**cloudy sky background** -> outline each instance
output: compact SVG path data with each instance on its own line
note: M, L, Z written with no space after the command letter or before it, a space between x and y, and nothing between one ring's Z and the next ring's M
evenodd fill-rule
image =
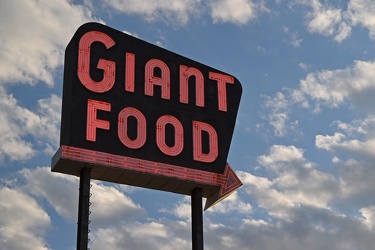
M243 95L228 161L245 184L236 192L204 213L204 233L205 249L304 250L369 250L375 245L375 78L375 2L371 0L330 1L326 0L166 0L162 1L112 0L16 0L0 2L0 245L2 249L75 249L78 200L78 178L50 172L50 160L59 146L59 135L64 49L80 24L90 21L100 22L162 47L233 75L243 84ZM90 249L191 249L190 197L92 180Z

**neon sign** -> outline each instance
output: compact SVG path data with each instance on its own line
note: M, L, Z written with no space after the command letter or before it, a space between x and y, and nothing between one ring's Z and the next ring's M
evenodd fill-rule
M203 197L218 196L212 202L237 188L242 184L226 162L242 91L241 85L235 77L164 49L100 24L90 23L81 26L74 35L66 49L65 58L62 115L60 148L53 159L52 171L78 175L83 167L88 165L93 169L92 178L137 186L187 194L196 186L203 187ZM145 178L151 182L145 184Z

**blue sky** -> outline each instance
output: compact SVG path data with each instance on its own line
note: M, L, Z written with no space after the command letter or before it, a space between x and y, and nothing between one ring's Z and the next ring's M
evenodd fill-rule
M297 250L302 249L364 250L373 249L375 228L375 113L373 109L375 97L375 2L368 0L331 1L325 0L277 0L273 1L253 0L167 0L163 1L109 0L100 1L92 0L75 1L59 0L17 0L0 2L0 245L2 249L75 249L78 200L78 178L50 172L50 161L59 144L64 49L77 28L85 22L96 21L233 75L242 83L243 93L228 160L244 185L225 200L204 212L204 231L205 249ZM190 197L92 180L90 249L191 249Z

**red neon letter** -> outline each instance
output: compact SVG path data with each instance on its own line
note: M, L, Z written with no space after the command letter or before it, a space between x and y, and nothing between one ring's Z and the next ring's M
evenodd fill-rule
M86 140L91 141L96 141L96 129L98 128L106 130L110 130L110 125L109 121L97 119L97 110L110 111L111 111L111 105L110 103L98 101L89 99L88 101L87 112L87 117L86 136Z
M97 68L104 70L103 77L101 81L97 82L93 80L90 76L90 47L93 42L101 42L106 46L107 50L115 44L111 37L101 32L95 31L90 31L83 35L80 40L79 44L78 65L78 77L81 82L85 87L93 92L102 93L109 91L113 87L115 80L115 62L103 59L100 59L98 62Z
M141 147L145 144L146 140L146 119L144 115L138 110L134 108L130 107L129 107L122 109L118 116L118 136L121 142L127 147L133 149L137 149ZM133 116L137 121L137 138L133 140L130 139L128 135L128 123L127 121L129 116Z
M202 74L198 69L181 65L180 68L180 102L183 103L188 103L188 80L190 76L195 76L196 81L196 106L204 107L204 79Z
M225 112L227 111L227 107L226 88L226 83L233 84L234 84L234 78L231 76L213 72L209 72L209 78L213 80L216 80L218 84L218 109Z
M131 53L126 53L126 60L125 79L125 90L129 92L134 92L134 85L135 75L134 77L135 71L135 55Z
M216 130L210 125L206 123L197 121L193 121L193 160L209 163L214 161L218 156L218 139ZM206 154L202 152L202 131L206 131L209 135L209 153Z
M162 152L167 155L171 156L175 156L181 153L183 149L184 145L183 131L183 127L179 120L173 116L169 115L164 115L157 120L156 127L157 131L156 132L156 141L157 145ZM174 135L175 141L174 146L170 147L165 143L165 128L166 124L172 124L175 130L175 137Z
M152 85L157 85L161 86L161 94L163 99L165 99L169 100L170 98L170 72L168 67L163 61L156 59L151 59L146 63L145 68L145 95L152 96L153 96L154 92L154 86ZM155 67L156 67L160 68L161 72L161 77L155 77L154 75L154 71Z

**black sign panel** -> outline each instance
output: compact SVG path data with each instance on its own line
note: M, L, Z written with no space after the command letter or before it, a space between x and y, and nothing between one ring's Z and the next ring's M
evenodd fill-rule
M103 25L96 23L88 23L81 26L74 35L66 49L65 57L61 135L60 142L61 146L69 146L161 163L216 173L224 174L225 167L242 91L241 85L237 79L225 73Z

